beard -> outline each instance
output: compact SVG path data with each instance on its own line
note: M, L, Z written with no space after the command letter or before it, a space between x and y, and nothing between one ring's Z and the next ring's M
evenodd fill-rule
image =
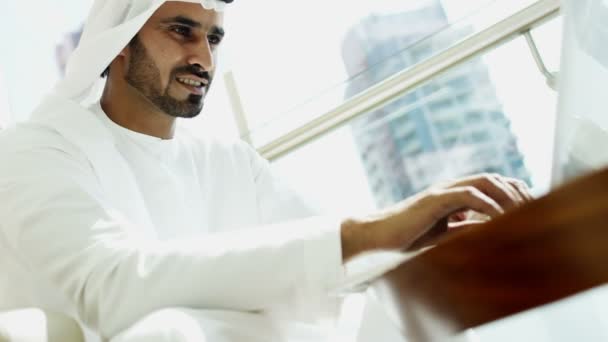
M126 74L125 78L127 83L137 90L154 105L163 112L170 116L178 118L192 118L197 116L202 111L204 95L191 94L184 100L179 100L169 95L169 88L178 73L184 74L189 73L201 78L206 78L209 82L205 88L208 90L211 84L212 77L205 71L197 65L190 65L174 69L171 73L167 86L162 90L159 69L148 53L146 49L136 36L129 45L132 52L129 61L129 69Z

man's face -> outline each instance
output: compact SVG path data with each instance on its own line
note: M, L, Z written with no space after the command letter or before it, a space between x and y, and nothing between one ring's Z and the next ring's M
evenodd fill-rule
M214 11L204 9L200 4L170 1L163 4L142 28L126 49L128 62L125 79L132 87L163 112L174 117L194 117L201 112L204 98L209 90L215 70L216 50L224 35L222 27L223 19L222 15Z

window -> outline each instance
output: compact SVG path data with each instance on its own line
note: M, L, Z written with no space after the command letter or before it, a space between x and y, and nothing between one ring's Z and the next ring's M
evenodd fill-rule
M462 89L466 89L470 87L470 79L465 76L458 76L454 78L447 81L446 84L448 87L455 88L455 90Z
M525 40L518 38L450 70L387 104L391 111L381 109L367 113L338 130L340 136L349 136L343 142L350 161L354 163L352 156L360 155L359 150L365 151L366 158L355 158L363 167L350 165L343 173L356 169L357 178L352 179L353 185L378 184L380 176L388 188L404 189L399 196L369 187L369 194L376 207L394 203L438 181L462 175L492 170L526 180L539 192L546 190L549 181L556 93L548 87L530 56ZM552 20L532 32L545 48L545 54L559 57L561 36L560 20ZM312 155L304 152L308 147L302 147L287 157L278 160L275 164L298 163L299 156L309 155L312 159L304 163L321 164L323 160L339 164L336 155L323 153L321 147L334 133L311 144L321 153ZM321 180L320 192L327 193L328 186L337 180ZM367 173L367 164L373 154L374 173ZM385 132L382 137L369 135L370 127L375 131ZM427 95L419 90L426 88L436 90ZM412 94L418 95L416 101L410 101ZM546 127L541 133L536 127ZM344 202L336 205L343 208ZM401 161L395 164L395 157Z
M226 38L228 59L227 66L234 74L245 109L251 139L258 147L326 112L372 85L455 43L467 35L485 28L531 4L533 0L496 1L426 0L405 1L383 0L371 2L355 2L347 0L337 0L324 4L322 11L306 2L269 0L262 3L236 3L230 14L230 37ZM272 39L259 39L264 32L273 32ZM271 12L281 14L272 16L264 15ZM312 24L310 18L316 18Z
M477 122L483 119L484 116L483 113L482 113L478 111L472 111L465 114L465 122L470 122L472 123ZM501 120L503 117L504 119L504 115L500 115Z
M0 11L2 18L0 25L0 39L3 43L3 48L0 53L0 66L4 73L4 80L8 93L13 120L20 121L26 119L30 113L42 98L48 92L61 76L60 67L67 56L62 56L59 47L63 44L69 44L68 33L78 32L92 2L91 0L73 0L54 2L38 0L36 1L6 1L0 2ZM43 28L31 23L44 23Z

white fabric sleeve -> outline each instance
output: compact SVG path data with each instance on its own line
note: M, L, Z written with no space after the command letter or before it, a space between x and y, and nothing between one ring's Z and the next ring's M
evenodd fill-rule
M317 289L313 291L295 293L290 303L284 303L288 306L287 310L279 310L277 315L305 321L313 321L319 319L336 319L341 301L335 294L336 287L345 281L345 268L342 261L342 248L339 234L335 240L327 239L325 247L307 250L305 256L305 263L311 267L324 268L328 271L328 282L335 285L330 291L331 295L327 295L328 291L322 292ZM273 223L325 214L321 208L291 188L287 181L275 176L268 161L262 157L250 146L243 143L248 151L252 170L255 180L259 215L264 223ZM335 224L339 226L340 222L335 220ZM326 263L321 267L318 262ZM317 295L323 293L322 297Z
M339 222L333 218L317 217L226 233L205 235L187 239L161 242L148 238L126 220L107 203L88 164L59 150L48 148L0 157L0 230L27 267L48 279L74 304L82 320L106 337L112 336L148 313L161 308L181 306L196 308L254 311L272 309L298 292L319 298L339 281L341 268Z

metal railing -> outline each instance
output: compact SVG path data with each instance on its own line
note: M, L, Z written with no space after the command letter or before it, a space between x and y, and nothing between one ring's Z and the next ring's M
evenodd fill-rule
M258 152L267 159L273 160L285 154L342 125L353 118L381 107L441 73L474 57L522 35L559 14L560 6L559 0L541 0L499 22L487 28L464 39L456 44L413 66L404 70L356 95L335 108L297 128L258 148Z

